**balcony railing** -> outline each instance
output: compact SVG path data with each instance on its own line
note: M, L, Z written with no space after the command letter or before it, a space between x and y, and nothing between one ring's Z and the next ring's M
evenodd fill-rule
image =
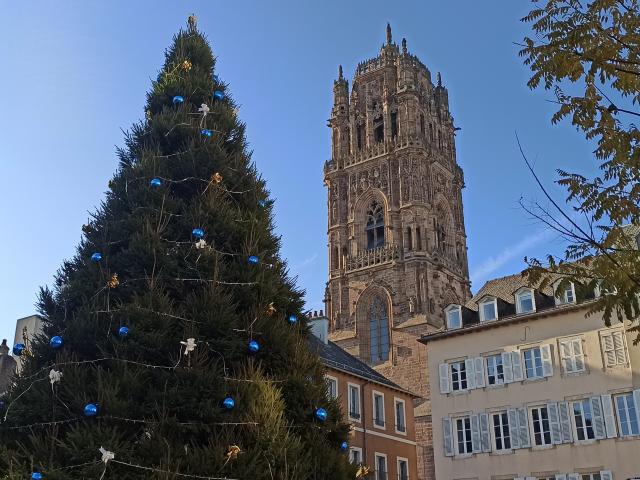
M349 256L347 260L346 271L361 269L394 261L400 258L400 250L396 244L388 244L381 247L361 252L353 256Z

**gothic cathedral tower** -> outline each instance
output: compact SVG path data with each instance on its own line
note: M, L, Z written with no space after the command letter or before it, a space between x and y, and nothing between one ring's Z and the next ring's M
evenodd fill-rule
M332 130L332 157L324 166L324 180L328 190L329 277L325 299L332 340L400 385L424 398L416 405L417 434L423 431L419 444L424 462L419 468L422 478L431 478L433 455L430 438L430 410L425 346L416 342L419 337L443 326L443 308L450 303L463 304L471 297L461 191L464 185L463 173L456 161L453 119L449 111L447 91L438 74L435 86L430 72L417 57L409 53L404 38L401 47L392 42L391 29L387 25L387 39L378 56L360 63L356 70L351 91L340 66L338 79L334 83L334 103L329 125Z

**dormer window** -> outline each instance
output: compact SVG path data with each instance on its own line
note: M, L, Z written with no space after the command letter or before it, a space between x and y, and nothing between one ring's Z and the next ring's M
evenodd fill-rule
M497 301L495 297L486 297L483 301L479 303L479 309L480 321L483 322L495 320L498 318L497 311Z
M569 284L562 288L561 292L556 292L555 301L556 305L561 305L568 304L576 302L575 288L573 282L569 282ZM558 284L556 284L554 291L557 289Z
M462 326L461 305L451 305L445 310L445 314L447 323L447 329L457 329Z
M596 299L604 295L617 295L617 289L615 286L611 287L607 287L603 285L603 280L598 280L598 281L594 289L594 294Z
M533 289L527 288L518 291L515 296L516 298L516 310L518 314L528 313L535 311L535 302L534 293Z

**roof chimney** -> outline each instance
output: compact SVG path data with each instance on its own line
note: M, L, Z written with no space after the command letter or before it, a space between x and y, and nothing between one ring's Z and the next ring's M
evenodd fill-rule
M0 346L0 355L8 355L9 351L9 347L7 345L7 340L3 338L2 343Z
M328 325L329 321L327 317L322 315L322 311L319 315L314 315L308 322L311 328L311 333L315 336L326 345L328 342Z

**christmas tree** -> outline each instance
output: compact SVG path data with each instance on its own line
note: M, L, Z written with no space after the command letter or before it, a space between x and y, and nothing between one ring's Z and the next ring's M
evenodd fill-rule
M62 265L53 287L40 290L39 309L45 321L44 332L28 345L16 344L13 352L25 359L23 371L0 405L0 474L6 479L273 479L340 479L354 476L345 456L348 427L342 421L337 403L327 398L322 366L307 346L308 327L301 312L303 301L279 256L279 239L273 234L272 201L248 154L244 127L226 86L215 74L215 57L192 15L187 29L179 32L167 52L165 64L148 95L145 120L134 125L126 137L126 147L118 151L120 166L110 183L106 198L86 226L76 256Z

